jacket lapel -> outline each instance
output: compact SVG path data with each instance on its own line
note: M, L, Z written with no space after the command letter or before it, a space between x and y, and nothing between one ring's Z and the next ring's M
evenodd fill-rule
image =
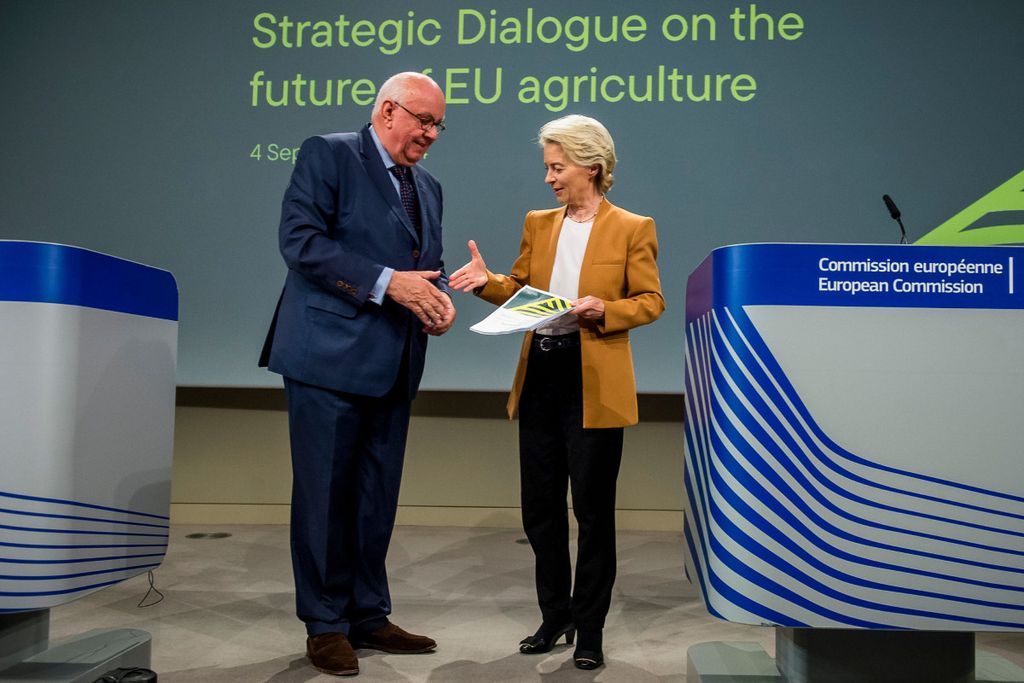
M360 143L360 151L364 168L366 172L379 192L389 205L391 210L414 239L418 241L417 233L400 201L398 194L392 182L390 173L385 167L370 133L368 124L361 132Z
M613 206L607 200L603 199L595 216L581 266L578 284L578 293L581 298L592 290L589 286L589 280L592 265L599 254L600 247L608 242L603 238L607 230L611 229L609 223L605 218Z

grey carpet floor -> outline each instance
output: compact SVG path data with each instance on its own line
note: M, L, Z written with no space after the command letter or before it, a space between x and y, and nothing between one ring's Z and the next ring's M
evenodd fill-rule
M517 529L397 527L388 557L395 622L410 631L432 635L440 644L435 654L399 656L361 650L359 680L395 682L566 681L678 682L686 680L686 650L692 644L713 640L757 642L773 655L775 637L771 629L730 624L707 614L698 592L683 576L683 538L675 533L623 531L618 536L618 576L605 634L606 667L590 673L573 668L570 648L560 645L547 655L526 656L517 653L517 643L540 623L533 590L532 553ZM143 575L51 611L51 640L96 628L127 627L147 630L153 637L153 665L161 683L208 682L253 682L295 683L345 680L316 673L304 658L305 633L294 613L287 527L278 526L173 527L167 559L155 573L155 584L166 596L154 606L138 607L149 586ZM978 647L1024 667L1024 634L978 634ZM217 532L231 534L222 538L188 538Z

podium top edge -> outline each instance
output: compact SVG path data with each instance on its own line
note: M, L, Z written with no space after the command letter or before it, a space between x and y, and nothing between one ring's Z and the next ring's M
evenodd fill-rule
M0 239L0 252L8 245L24 245L28 247L51 247L60 250L70 250L76 252L81 252L90 254L105 258L113 259L144 268L166 273L173 278L173 274L169 270L148 264L125 257L80 246L54 242L33 240L20 240Z
M0 240L0 302L14 302L40 304L62 304L174 321L178 321L178 288L173 275L168 271L85 248L42 242Z

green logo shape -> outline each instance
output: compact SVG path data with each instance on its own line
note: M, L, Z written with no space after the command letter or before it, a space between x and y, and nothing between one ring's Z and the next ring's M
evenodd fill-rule
M917 240L914 244L927 245L971 246L1024 244L1024 169L1016 175Z
M551 297L540 300L526 304L508 307L508 310L512 310L522 314L534 317L546 317L554 313L562 311L566 311L571 308L571 304L568 300L558 297Z

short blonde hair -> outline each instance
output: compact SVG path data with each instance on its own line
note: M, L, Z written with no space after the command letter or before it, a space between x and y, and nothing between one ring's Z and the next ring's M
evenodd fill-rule
M582 167L599 167L594 179L599 192L604 194L612 187L614 180L612 172L616 164L616 158L613 139L605 127L597 120L589 117L573 114L549 122L540 129L538 137L541 147L548 143L558 144L571 162Z

